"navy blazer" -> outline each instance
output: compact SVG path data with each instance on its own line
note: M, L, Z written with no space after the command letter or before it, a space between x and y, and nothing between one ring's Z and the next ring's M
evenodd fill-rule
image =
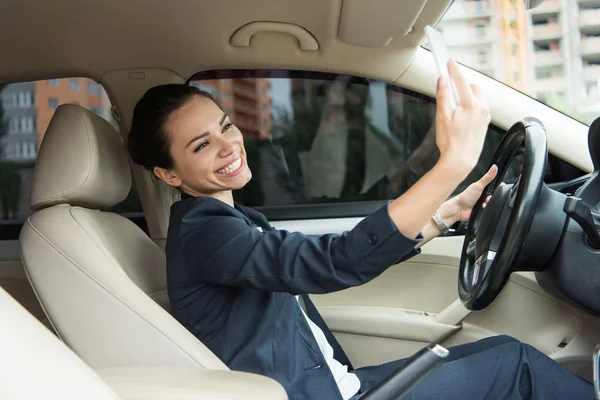
M327 293L363 284L378 276L389 267L418 253L415 247L422 237L411 239L399 232L390 218L385 206L371 214L349 232L312 237L272 228L265 217L257 211L238 205L234 208L215 198L186 196L172 206L166 247L168 288L173 315L231 369L269 376L284 386L290 399L342 399L337 385L294 295L318 294ZM313 306L309 305L313 315L308 316L323 329L336 351L336 359L342 362L347 360L341 348Z

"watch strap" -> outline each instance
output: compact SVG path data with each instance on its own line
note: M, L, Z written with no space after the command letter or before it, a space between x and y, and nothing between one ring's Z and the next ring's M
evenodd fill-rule
M442 234L446 234L450 232L448 227L441 216L437 210L433 215L432 218Z

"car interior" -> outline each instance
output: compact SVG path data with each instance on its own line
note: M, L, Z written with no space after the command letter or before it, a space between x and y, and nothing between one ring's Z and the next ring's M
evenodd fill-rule
M147 89L164 83L242 82L283 77L328 82L319 108L335 111L342 88L407 96L428 105L429 123L407 156L413 172L429 168L435 155L431 120L438 74L431 52L423 45L425 25L435 25L452 4L452 0L382 1L376 6L359 0L253 1L129 1L21 0L0 3L0 85L81 77L101 85L112 106L104 117L72 101L60 105L50 114L28 183L28 217L18 224L0 223L0 398L127 399L287 399L284 389L271 378L231 370L170 314L164 252L171 204L179 199L172 191L130 160L124 143L135 104ZM311 298L356 368L409 357L433 343L447 348L499 334L510 335L540 350L581 377L593 382L595 348L600 342L600 279L594 271L600 260L599 218L600 120L589 126L477 70L461 65L467 78L481 87L492 114L488 152L470 180L496 162L507 185L489 187L495 194L486 210L422 247L421 254L388 270L365 285ZM322 133L311 137L313 149L321 143L327 155L310 150L291 154L284 139L256 134L246 145L265 157L265 143L291 166L304 164L304 176L314 176L311 198L328 198L321 202L267 206L269 196L282 197L263 188L260 206L276 228L316 235L346 232L386 200L360 188L374 187L381 175L365 173L353 201L330 200L353 185L320 172L345 162L346 153L336 153ZM114 209L136 189L143 212L143 222ZM394 142L381 140L371 150L376 155ZM415 181L405 173L396 195ZM269 163L261 164L260 177L270 175ZM243 194L251 206L254 188ZM325 157L321 171L310 168Z

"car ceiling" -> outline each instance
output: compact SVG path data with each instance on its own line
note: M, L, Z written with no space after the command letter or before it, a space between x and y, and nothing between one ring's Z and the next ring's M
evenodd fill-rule
M376 7L367 0L223 0L216 1L188 0L165 1L157 0L3 0L0 4L0 83L80 76L92 78L103 84L112 102L122 114L121 130L126 132L130 115L137 100L152 85L169 82L182 82L196 72L217 69L286 69L313 70L362 76L392 83L428 95L434 95L437 72L432 58L420 46L424 38L424 26L439 21L452 0L377 0ZM592 170L587 144L587 126L576 121L503 84L469 69L469 79L483 86L486 99L493 110L494 124L506 130L521 117L534 116L541 118L548 130L549 151L587 172ZM246 47L232 45L232 37L256 21L261 23ZM318 50L301 50L301 40L315 42ZM279 32L271 32L265 23L275 23ZM304 32L300 41L290 33Z
M360 0L222 0L218 1L184 0L171 1L157 0L5 0L0 5L0 83L85 75L99 81L107 72L126 69L156 68L167 69L185 78L197 71L222 68L271 68L316 70L343 73L358 73L389 82L395 81L408 66L424 37L423 27L438 22L451 0L378 0L376 8L371 2ZM245 30L256 31L247 47L232 45L233 34L245 25ZM285 31L302 33L305 39L315 38L317 50L302 50L298 39ZM246 25L256 22L268 23L260 25Z

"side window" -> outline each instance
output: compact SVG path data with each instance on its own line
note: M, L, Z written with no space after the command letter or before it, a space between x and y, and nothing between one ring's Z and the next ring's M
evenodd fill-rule
M86 78L73 78L69 79L57 79L0 85L0 240L17 240L23 221L32 213L29 206L32 174L38 151L49 123L58 105L65 103L78 104L89 109L111 122L118 129L117 124L112 121L110 111L111 106L107 96L101 86ZM145 220L136 188L133 186L127 198L111 210L129 217L141 227L145 229ZM80 90L81 87L92 87L92 90Z
M387 200L401 195L434 165L439 156L435 141L435 99L384 83L353 77L318 73L279 71L220 71L197 74L189 82L204 89L208 88L244 135L248 161L253 174L253 180L235 195L237 201L248 206L258 207L273 219L364 215ZM504 132L492 127L489 131L479 164L467 179L457 188L457 193L485 173ZM327 206L314 207L325 202Z

